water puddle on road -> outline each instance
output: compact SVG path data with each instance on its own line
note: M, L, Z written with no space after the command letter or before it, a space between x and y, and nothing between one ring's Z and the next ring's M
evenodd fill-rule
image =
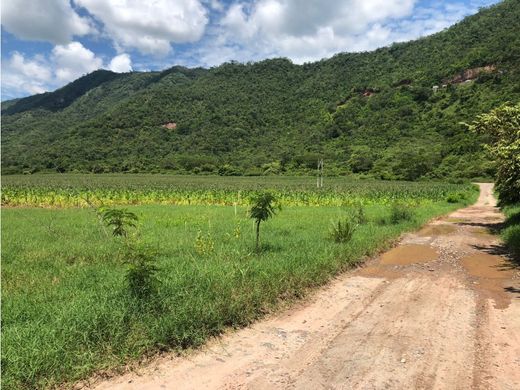
M478 227L470 230L473 235L477 237L481 237L487 239L493 239L496 237L495 236L489 228L483 227Z
M421 263L426 263L437 259L438 254L431 246L413 244L411 245L402 245L391 250L382 255L380 263L384 265L407 265Z
M427 226L419 231L418 234L420 236L433 236L446 235L454 232L457 230L455 226L443 224L444 225L431 225Z
M484 291L486 295L493 299L495 303L495 308L502 309L509 306L514 291L518 288L513 286L518 282L513 280L515 272L515 267L503 257L484 253L480 253L467 256L461 259L461 263L468 273L473 276L478 278L478 282L475 282L477 287ZM508 288L512 292L508 292Z
M461 263L470 275L482 278L497 279L509 279L513 277L513 270L511 264L502 257L485 253L478 253L462 258Z

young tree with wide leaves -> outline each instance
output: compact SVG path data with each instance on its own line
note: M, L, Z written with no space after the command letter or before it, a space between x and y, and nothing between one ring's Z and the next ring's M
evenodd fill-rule
M266 221L275 215L280 208L276 203L276 199L274 195L268 192L263 193L259 193L252 197L251 202L251 206L249 214L250 218L255 219L256 239L256 250L259 251L260 226L261 222Z

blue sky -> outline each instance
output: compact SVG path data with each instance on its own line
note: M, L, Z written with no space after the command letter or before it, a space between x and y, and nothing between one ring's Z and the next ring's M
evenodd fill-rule
M176 65L212 67L231 60L244 62L276 57L287 57L297 64L329 57L338 52L371 50L398 41L406 41L437 32L478 11L480 7L496 4L498 0L270 0L11 0L2 0L2 83L1 88L3 100L54 90L83 75L99 68L109 69L118 72L160 70Z

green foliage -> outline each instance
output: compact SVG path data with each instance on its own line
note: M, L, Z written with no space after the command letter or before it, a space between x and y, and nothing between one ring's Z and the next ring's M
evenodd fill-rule
M465 201L466 199L467 201L467 194L463 192L457 192L449 194L446 200L449 203L460 203Z
M129 292L133 297L144 300L148 300L153 297L157 290L159 282L157 275L159 270L156 259L156 254L149 248L133 244L126 248L124 256L124 260L128 267L125 276Z
M255 221L256 235L256 249L259 250L260 236L260 223L266 221L274 216L281 206L276 205L276 197L272 193L268 192L262 192L256 194L252 196L250 201L251 205L249 212L249 217Z
M350 216L351 218L356 224L361 225L366 224L368 221L363 205L360 203L356 203L349 211Z
M499 195L500 202L507 204L517 203L520 202L520 102L515 105L505 105L495 109L488 113L480 115L477 119L470 127L475 133L486 135L487 149L496 161L497 165L496 180L496 189Z
M394 203L391 208L390 213L390 222L393 224L398 224L402 222L412 221L415 215L411 205L400 203Z
M337 243L346 243L351 241L352 237L358 226L354 219L350 217L346 217L332 223L329 234L332 240Z
M329 59L298 66L284 58L244 64L233 62L209 69L174 67L162 72L138 72L119 74L104 71L92 73L54 92L3 103L2 128L2 173L66 172L99 173L124 172L166 172L231 175L307 174L314 170L318 159L325 160L325 175L354 172L384 179L416 180L422 178L491 177L494 168L480 146L483 137L469 134L459 122L469 122L478 115L506 102L520 100L520 76L518 54L520 43L520 5L517 0L506 0L465 19L451 28L434 35L411 42L394 44L372 52L339 54ZM455 83L462 71L488 65L495 66L467 83ZM173 121L176 128L163 127ZM431 88L441 86L436 93Z
M211 254L214 250L215 243L211 236L212 235L208 232L207 234L203 234L201 230L199 228L195 241L195 249L196 253L200 255L204 255Z
M101 208L100 212L101 212L102 219L105 224L113 229L111 233L115 236L127 237L130 228L135 228L137 225L138 218L135 214L131 212L126 209L106 208Z
M504 212L507 218L504 225L504 228L501 232L501 236L506 245L511 252L515 256L514 260L518 263L520 263L520 204L513 204L504 208Z

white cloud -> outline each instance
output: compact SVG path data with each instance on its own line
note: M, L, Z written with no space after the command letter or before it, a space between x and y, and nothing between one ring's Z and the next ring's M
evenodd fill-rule
M24 0L2 0L2 24L6 30L22 39L29 40L47 41L57 44L64 44L70 42L73 36L81 36L95 31L87 18L81 17L72 8L69 0L48 0L44 1Z
M114 72L121 73L128 72L132 71L132 64L131 59L129 55L125 53L124 53L114 57L110 62L108 66L108 69Z
M339 51L354 50L366 50L387 42L390 34L382 23L408 16L412 13L416 0L348 0L335 2L333 6L324 6L323 0L258 0L251 4L236 3L230 6L220 22L221 29L217 34L223 36L227 45L232 44L253 49L258 55L258 59L264 57L269 53L290 58L298 63L327 57Z
M36 57L32 59L26 59L23 55L18 52L14 52L11 57L5 60L3 59L1 64L2 76L2 99L16 97L19 93L26 94L33 94L45 92L47 84L52 79L52 72L41 57Z
M487 5L497 0L474 0L470 1L454 0L447 2L431 2L427 7L417 0L339 0L329 6L322 0L255 0L248 2L238 0L228 6L218 22L208 28L207 36L199 46L186 56L186 63L214 66L226 61L235 60L243 62L275 57L288 57L296 63L303 63L329 57L339 52L350 52L371 50L394 42L414 39L437 32L451 25L469 14L476 12L479 5Z
M133 0L75 0L76 4L83 7L97 19L103 23L105 32L114 42L117 48L136 48L143 54L165 55L169 53L171 49L170 43L183 43L194 42L200 39L204 33L208 18L206 9L199 0L178 0L174 1L162 0L149 1Z
M72 81L84 74L91 72L102 67L102 60L91 51L78 42L72 42L66 45L59 45L54 47L51 56L53 64L55 64L55 75L57 82L64 83Z
M104 65L102 59L78 42L72 42L66 45L58 45L54 47L51 53L47 58L39 54L30 58L18 52L13 52L10 57L2 60L2 99L9 99L21 96L35 94L53 90L82 76L98 69L103 68L116 72L127 72L132 71L132 62L130 56L125 53L117 55Z

